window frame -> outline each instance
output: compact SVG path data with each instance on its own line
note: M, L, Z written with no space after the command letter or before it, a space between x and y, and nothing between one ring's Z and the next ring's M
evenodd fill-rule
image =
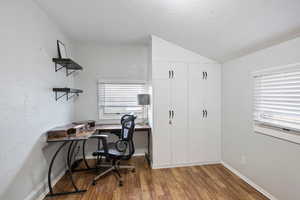
M120 119L115 119L107 117L104 117L103 110L101 111L102 108L100 104L101 104L100 99L100 93L99 95L100 90L99 87L101 83L104 84L144 84L145 86L145 93L147 93L148 87L147 81L143 80L133 80L115 79L99 79L97 82L97 107L98 119L101 123L108 124L118 124L120 123ZM138 117L136 120L137 123L141 122L145 119L143 118ZM145 116L146 113L144 108L142 116Z
M298 67L300 67L300 63L294 63L296 64L291 64L277 67L273 67L261 70L255 71L251 73L252 77L252 92L253 90L252 97L252 111L253 129L255 133L257 133L277 138L291 142L295 143L300 144L300 131L292 130L288 130L283 127L280 127L275 125L269 124L265 124L260 122L256 122L254 118L255 108L254 98L255 84L255 77L260 76L265 74L269 74L281 72Z

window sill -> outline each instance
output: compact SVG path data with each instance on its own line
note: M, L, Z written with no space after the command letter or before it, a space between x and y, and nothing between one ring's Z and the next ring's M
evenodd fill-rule
M296 132L292 131L286 131L279 128L269 126L258 124L254 124L254 130L257 134L258 133L270 136L284 140L295 143L300 144L300 134Z

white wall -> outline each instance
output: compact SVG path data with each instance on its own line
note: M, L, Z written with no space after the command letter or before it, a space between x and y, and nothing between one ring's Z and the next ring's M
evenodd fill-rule
M84 68L84 70L75 76L75 83L76 87L83 89L84 93L77 99L75 106L75 120L83 120L90 119L98 121L99 119L98 115L97 94L97 81L102 79L111 80L138 80L145 81L147 80L148 60L148 46L132 45L105 46L88 44L77 44L74 49L75 49L73 55L76 59ZM142 132L137 132L134 137L136 148L136 152L139 153L143 152L146 147L146 134ZM87 151L94 151L96 147L92 145L88 145Z
M283 200L296 200L300 199L300 194L299 190L300 186L300 161L299 157L300 153L300 145L256 133L253 132L252 121L252 94L251 73L253 71L275 66L277 66L300 62L300 37L283 43L257 52L241 58L226 62L223 67L222 86L223 99L222 106L223 111L222 122L222 159L227 163L236 169L277 198ZM242 156L246 157L246 165L241 164Z
M151 38L152 52L151 57L152 55L152 61L171 61L176 62L176 61L180 62L181 61L194 63L193 62L207 63L216 62L212 60L198 54L192 51L185 49L182 47L173 43L160 38L156 36L152 35Z
M21 1L11 0L5 0L0 2L0 11L1 15L0 20L1 27L0 32L1 43L0 48L0 64L1 68L0 77L0 167L0 199L7 200L17 200L34 197L35 193L29 193L37 189L41 191L45 188L44 180L47 176L48 165L50 158L58 146L54 144L46 145L45 138L45 132L55 126L70 122L73 118L73 103L64 101L56 102L51 87L73 85L73 81L72 77L65 78L64 70L55 74L54 65L52 62L52 58L57 56L56 43L57 39L67 42L67 39L60 33L56 27L38 7L30 0ZM54 174L58 174L65 166L61 156L54 168Z

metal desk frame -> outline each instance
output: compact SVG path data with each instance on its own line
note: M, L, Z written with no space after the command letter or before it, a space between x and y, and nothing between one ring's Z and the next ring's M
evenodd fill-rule
M51 197L55 196L71 194L78 193L86 192L88 190L80 190L76 185L73 179L72 160L76 147L80 141L85 141L88 139L73 139L75 140L71 140L59 141L62 142L62 143L57 150L53 156L50 163L48 173L48 184L49 192L47 195L47 197ZM53 189L51 179L51 174L53 165L56 158L59 153L69 142L69 144L68 151L66 160L67 166L67 172L71 181L72 185L74 189L73 191L63 192L54 192Z
M85 149L86 141L94 134L109 133L113 131L117 131L121 130L121 125L96 125L93 130L89 130L91 133L84 136L74 137L68 137L55 140L48 140L47 143L53 143L58 142L62 143L58 148L51 160L48 171L48 182L49 194L47 194L47 197L51 197L55 196L71 194L82 193L87 191L86 189L84 190L78 189L74 181L73 176L73 172L76 172L90 170L95 170L99 168L93 168L88 165L86 158ZM54 192L53 190L51 178L52 168L55 160L60 151L64 148L69 143L66 160L67 164L67 172L71 181L72 185L74 189L73 191L61 192ZM73 170L72 167L73 163L72 162L75 150L79 142L82 142L82 154L83 158L82 159L86 167L87 168L81 169L77 169ZM135 131L147 131L147 152L145 153L145 157L150 167L151 166L150 145L150 140L151 128L147 125L145 126L137 125Z

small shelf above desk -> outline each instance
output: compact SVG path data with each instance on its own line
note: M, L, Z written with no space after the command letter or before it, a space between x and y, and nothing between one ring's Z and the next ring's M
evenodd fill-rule
M67 100L68 100L75 96L79 96L79 93L83 93L83 90L70 88L53 88L53 92L55 92L55 97L56 101L64 96L66 96ZM63 93L62 95L58 96L58 93ZM71 93L71 97L70 95Z
M84 68L77 63L71 59L69 58L54 58L52 59L55 64L55 70L56 72L64 68L66 69L66 76L68 76L76 71L80 70L84 70L82 69Z

